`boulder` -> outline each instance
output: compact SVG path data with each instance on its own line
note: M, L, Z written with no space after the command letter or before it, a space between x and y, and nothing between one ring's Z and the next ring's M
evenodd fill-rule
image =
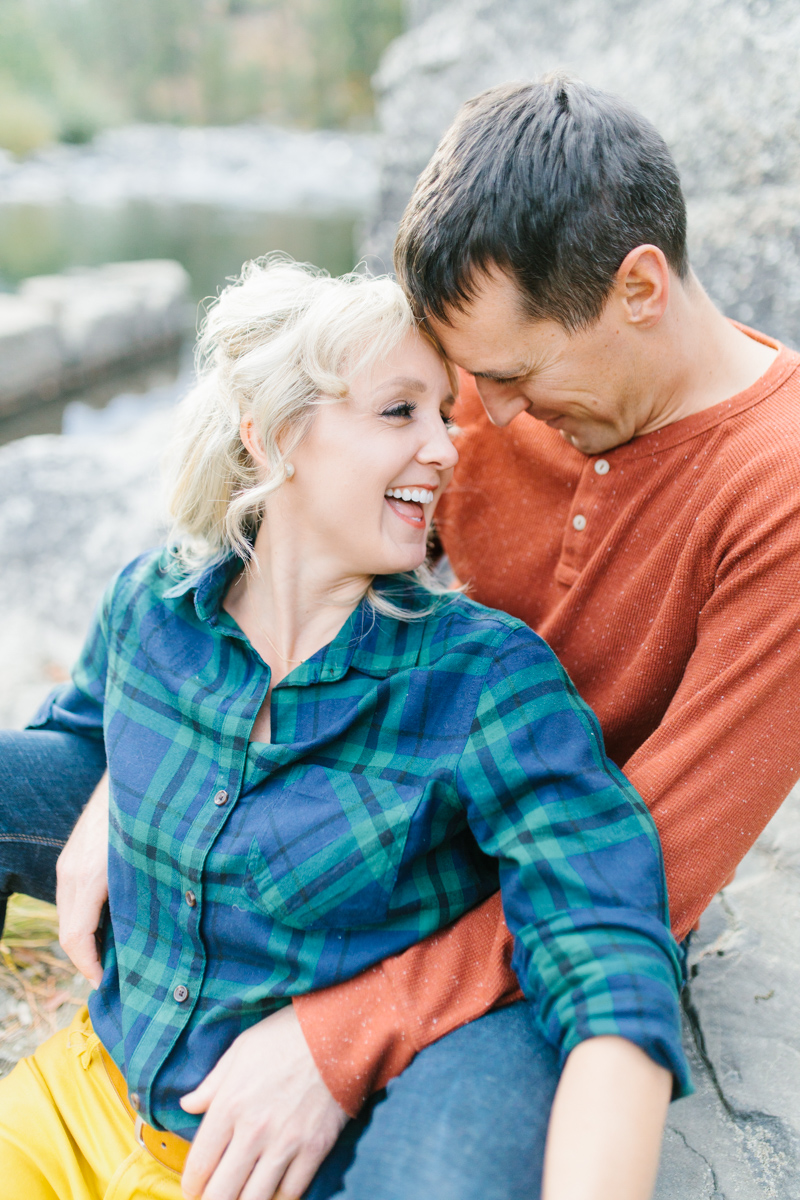
M173 411L165 408L132 428L105 436L33 436L0 447L0 609L4 614L0 633L0 727L22 727L55 682L66 678L81 646L93 610L107 584L119 568L142 551L163 541L165 530L158 461L170 434Z
M58 333L54 320L40 305L15 295L0 294L0 416L15 409L21 397L45 400L52 398L60 390L62 381L62 356Z
M194 314L188 302L189 276L180 264L167 259L110 264L24 280L16 296L0 295L0 415L17 411L36 400L47 399L95 380L114 368L162 354L176 347L193 324Z
M186 312L190 278L181 264L170 260L146 260L107 264L98 268L74 270L63 274L32 277L20 284L19 295L48 313L58 330L62 355L65 386L75 386L119 363L163 351L177 344L187 331L192 316Z
M563 0L557 5L540 0L413 0L411 29L388 48L376 77L382 140L379 204L361 249L374 266L389 267L395 227L417 176L463 100L498 82L536 77L561 67L597 86L623 95L660 128L677 159L688 201L691 257L699 277L723 311L795 345L800 345L800 74L795 67L800 40L800 10L793 0L577 0Z
M703 916L690 950L690 979L684 994L686 1043L697 1093L670 1106L655 1200L793 1200L800 1195L800 956L797 951L800 916L800 786L796 787L738 869L735 880L717 896Z

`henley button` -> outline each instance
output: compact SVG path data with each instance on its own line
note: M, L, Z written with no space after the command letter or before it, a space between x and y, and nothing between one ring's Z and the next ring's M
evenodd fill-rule
M218 806L224 806L228 802L229 796L228 792L224 790L219 790L214 797L214 804Z
M578 531L582 531L586 528L587 520L585 516L581 514L577 514L573 519L572 523L575 530Z
M599 475L604 475L608 473L610 469L610 465L607 460L599 459L594 462L594 470Z
M185 892L185 900L188 906L192 908L196 906L197 901L196 896L190 889Z
M130 1104L133 1109L138 1112L140 1108L140 1098L138 1093L132 1092L129 1097Z
M177 985L173 992L174 999L179 1003L185 1002L189 997L189 991L187 987L183 985Z

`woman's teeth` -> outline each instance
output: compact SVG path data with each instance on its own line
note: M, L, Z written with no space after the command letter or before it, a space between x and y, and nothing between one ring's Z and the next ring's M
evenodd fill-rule
M405 501L411 501L424 504L433 502L433 492L426 489L410 489L406 488L400 489L390 489L385 492L385 497L390 498L401 499Z

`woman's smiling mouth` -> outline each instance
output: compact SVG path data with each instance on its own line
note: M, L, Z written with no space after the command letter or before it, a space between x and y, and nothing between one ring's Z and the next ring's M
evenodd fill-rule
M433 501L433 491L425 488L388 488L384 497L390 507L399 518L415 528L422 528L426 525L423 505Z

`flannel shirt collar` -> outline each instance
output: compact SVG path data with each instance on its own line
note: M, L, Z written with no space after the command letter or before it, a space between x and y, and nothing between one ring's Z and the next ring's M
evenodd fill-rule
M384 678L415 666L419 658L425 624L425 618L403 621L378 613L366 598L361 601L332 641L290 672L276 687L305 686L323 682L337 682L352 668L373 678ZM172 594L177 597L193 592L194 607L199 619L213 628L223 623L228 634L247 640L241 630L222 608L222 600L233 578L242 568L242 561L233 555L212 562L198 575L187 579L173 589ZM381 576L375 579L374 586L377 591L390 594L392 600L409 610L418 610L430 603L429 593L407 577Z

